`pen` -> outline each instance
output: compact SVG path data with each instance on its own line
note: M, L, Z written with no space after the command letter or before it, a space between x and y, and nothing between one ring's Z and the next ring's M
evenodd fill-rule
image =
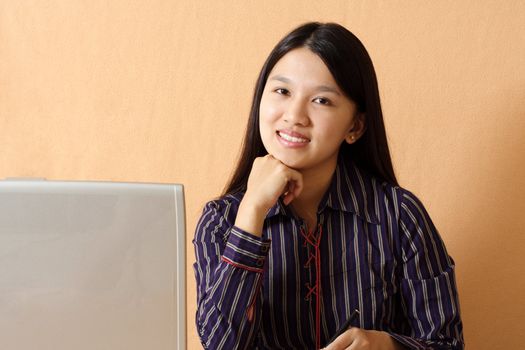
M336 333L328 342L327 344L328 344L332 343L335 339L347 330L360 314L359 310L358 309L354 309L350 315L349 319L348 319Z

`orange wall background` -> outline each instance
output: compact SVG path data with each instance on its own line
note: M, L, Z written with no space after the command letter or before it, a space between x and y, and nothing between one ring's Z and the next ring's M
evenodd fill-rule
M403 186L415 192L426 205L457 264L457 274L468 349L520 349L525 289L525 89L525 1L378 1L364 0L298 1L238 1L38 0L16 1L0 0L0 177L44 177L49 179L172 182L185 184L187 208L188 349L200 348L194 325L195 301L192 236L197 218L205 201L220 193L234 165L246 121L255 79L264 59L278 39L300 23L312 20L340 22L360 37L372 56L378 75L387 128L397 174Z

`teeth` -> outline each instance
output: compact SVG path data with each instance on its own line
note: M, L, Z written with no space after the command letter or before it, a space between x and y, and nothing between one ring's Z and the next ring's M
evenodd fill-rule
M290 142L299 143L305 143L309 141L307 139L299 138L288 135L284 133L280 133L279 131L280 138L281 137L286 140Z

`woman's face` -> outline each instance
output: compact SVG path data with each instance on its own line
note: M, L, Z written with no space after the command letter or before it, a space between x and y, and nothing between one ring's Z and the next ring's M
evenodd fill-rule
M362 133L363 125L362 118L356 118L356 107L353 101L345 96L321 58L305 47L291 50L277 62L270 73L264 89L260 105L260 130L263 143L267 151L286 165L297 170L314 170L326 169L330 171L335 168L339 149L342 142L355 142Z

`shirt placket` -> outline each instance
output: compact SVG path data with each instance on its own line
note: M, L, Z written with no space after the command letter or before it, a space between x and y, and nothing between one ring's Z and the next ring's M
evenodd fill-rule
M302 225L300 231L303 238L303 246L307 251L307 259L303 267L308 270L309 279L304 286L306 290L305 301L311 301L313 296L315 299L315 321L316 343L316 349L320 349L320 302L321 290L320 292L321 284L321 262L320 245L322 234L322 227L319 223L316 230L307 230ZM312 281L312 275L315 275L315 281Z

